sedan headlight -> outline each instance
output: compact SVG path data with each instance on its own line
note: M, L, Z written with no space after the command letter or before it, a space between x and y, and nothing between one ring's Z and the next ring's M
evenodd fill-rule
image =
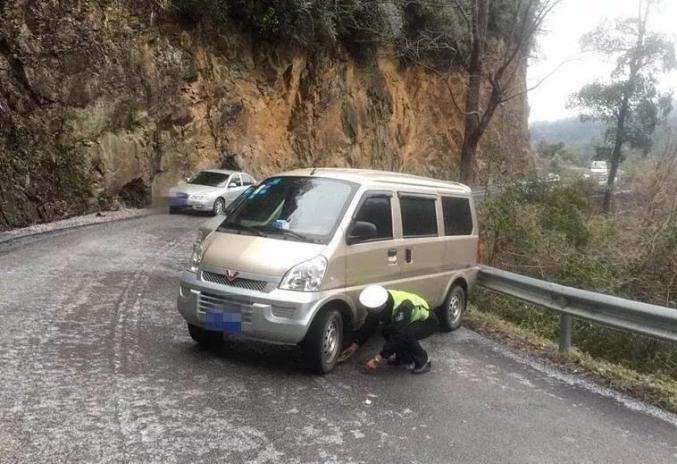
M196 273L199 269L202 257L203 251L203 245L204 235L202 232L198 232L196 239L193 245L192 253L190 262L188 270L191 272Z
M320 289L325 273L327 266L327 260L322 256L318 256L310 260L299 264L289 270L281 281L280 288L285 290L302 291L308 292L312 291L316 291Z

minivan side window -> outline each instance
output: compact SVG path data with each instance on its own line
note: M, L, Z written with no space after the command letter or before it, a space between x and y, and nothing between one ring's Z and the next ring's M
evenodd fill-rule
M403 233L404 237L430 236L434 236L438 235L436 208L434 198L428 198L412 196L400 196L400 203Z
M442 206L444 219L445 235L449 236L468 235L472 233L473 225L469 199L465 198L449 197L442 197Z
M375 238L371 240L384 240L393 238L392 212L391 205L391 197L384 195L366 197L355 217L354 222L360 221L372 223L376 226L377 233Z

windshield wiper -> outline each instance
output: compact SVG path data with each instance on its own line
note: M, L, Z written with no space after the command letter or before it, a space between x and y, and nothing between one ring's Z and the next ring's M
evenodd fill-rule
M307 236L290 230L279 229L275 229L270 231L282 234L287 237L307 242L316 242L316 240L311 238Z
M267 237L267 234L260 229L252 226L247 226L240 224L222 224L218 229L219 231L223 231L223 229L232 229L240 231L240 233L243 231L249 232L255 235L263 237Z

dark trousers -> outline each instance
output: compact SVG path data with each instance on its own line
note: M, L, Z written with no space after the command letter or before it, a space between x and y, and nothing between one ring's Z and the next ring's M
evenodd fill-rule
M438 322L435 314L431 312L429 318L424 321L419 321L409 324L405 329L399 329L396 327L390 327L383 330L383 335L386 341L380 354L386 359L395 354L399 360L405 363L414 362L416 367L422 367L428 360L428 355L419 342L436 332L438 328Z

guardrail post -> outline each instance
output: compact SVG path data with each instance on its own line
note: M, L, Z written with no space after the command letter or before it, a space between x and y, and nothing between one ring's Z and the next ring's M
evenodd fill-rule
M572 317L567 314L560 314L560 327L559 350L562 354L568 352L571 346L572 324Z

